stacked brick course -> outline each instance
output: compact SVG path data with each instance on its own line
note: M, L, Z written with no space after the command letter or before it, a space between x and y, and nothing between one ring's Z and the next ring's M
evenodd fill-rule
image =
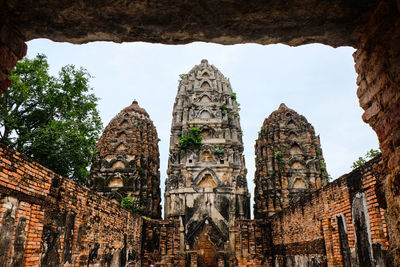
M391 253L393 254L396 266L400 266L400 228L398 223L400 214L400 95L400 25L400 1L385 0L380 2L377 8L371 15L369 21L364 27L363 33L358 45L358 50L354 53L355 69L358 74L357 81L358 88L357 93L361 106L365 111L362 118L376 131L380 144L380 148L383 154L382 180L387 206L387 219L391 242Z
M0 266L124 266L125 262L129 266L147 266L151 263L155 263L159 266L199 266L204 259L199 258L199 250L183 250L183 228L178 220L144 220L137 215L131 213L104 197L54 173L35 163L9 148L0 146ZM215 255L218 266L281 266L307 265L312 266L370 266L394 266L385 261L385 254L389 246L388 235L384 218L384 210L377 193L378 182L375 169L380 163L378 158L308 195L302 197L298 202L266 219L254 220L236 220L231 232L234 236L234 249L231 255L220 253Z
M360 168L335 180L324 187L303 197L293 205L264 220L242 221L236 221L237 229L236 257L242 265L253 266L387 266L393 266L386 259L386 254L389 247L387 228L384 217L384 207L380 206L376 193L377 177L374 170L379 164L380 158L376 158ZM365 224L360 224L363 220Z
M11 84L11 82L8 77L15 66L18 60L22 59L26 55L27 47L22 36L17 29L5 23L2 23L1 19L2 13L0 16L0 97L7 89Z
M91 266L100 264L117 266L122 263L131 266L140 266L142 220L140 216L133 214L94 192L67 179L62 177L22 156L17 152L4 146L0 146L0 266Z

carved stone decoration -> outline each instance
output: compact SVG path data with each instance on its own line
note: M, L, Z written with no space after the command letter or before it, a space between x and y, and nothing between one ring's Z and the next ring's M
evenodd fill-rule
M243 153L243 147L238 106L229 81L217 68L209 64L206 60L202 60L200 65L195 66L180 83L174 106L171 131L170 156L167 173L165 199L165 219L180 219L184 228L186 249L195 249L198 245L197 241L202 239L205 222L211 230L207 231L210 239L217 248L233 248L234 242L228 243L233 237L233 227L235 219L249 219L249 197L246 179L246 171ZM202 148L198 151L180 149L179 142L182 135L186 135L194 127L198 128L202 137ZM177 177L181 177L183 173L185 181L178 186ZM213 242L218 239L218 244ZM177 203L176 199L182 200ZM226 132L231 134L225 136Z
M287 207L292 203L296 202L302 195L320 188L328 183L328 177L325 164L322 153L319 136L315 136L314 127L308 123L305 117L288 108L285 104L281 104L278 110L274 111L264 122L255 145L256 161L255 184L255 189L254 193L255 199L254 210L255 218L265 218Z
M157 131L147 113L144 109L140 107L135 100L132 104L124 109L110 121L97 144L97 152L94 157L91 169L90 180L90 184L93 189L121 203L122 197L133 196L138 207L142 207L145 214L154 218L161 218L161 204L158 138Z

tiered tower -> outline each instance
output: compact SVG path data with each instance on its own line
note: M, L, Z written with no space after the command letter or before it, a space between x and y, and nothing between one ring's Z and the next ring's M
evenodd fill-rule
M159 162L158 138L156 129L153 124L146 111L138 105L135 100L131 105L125 108L116 116L112 119L105 129L97 145L97 152L94 157L91 169L91 185L93 189L120 203L122 198L128 196L134 197L137 207L143 209L143 213L154 218L161 218L161 204Z
M242 133L239 121L239 111L236 96L232 91L229 80L223 76L219 70L203 59L200 65L196 65L180 82L173 110L173 118L171 130L170 151L167 174L165 198L165 219L180 218L184 231L185 249L192 249L202 246L201 240L211 241L216 250L224 250L227 246L229 240L233 238L233 227L235 219L249 219L249 195L247 187L245 163L243 153ZM201 134L200 139L196 134Z
M322 153L319 137L315 135L313 126L309 124L305 117L300 115L293 110L288 108L285 104L281 104L278 110L274 111L264 122L255 145L256 161L255 184L255 201L254 210L255 218L263 218L270 216L288 206L299 199L304 194L315 190L328 183L328 177L325 164Z

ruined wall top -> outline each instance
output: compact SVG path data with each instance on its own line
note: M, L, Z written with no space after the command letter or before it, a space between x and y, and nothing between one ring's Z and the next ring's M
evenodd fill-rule
M264 122L255 145L256 161L255 184L255 203L254 208L255 218L263 218L271 215L295 202L304 194L319 188L328 183L328 177L319 138L315 133L313 126L308 122L306 118L288 107L284 104L281 104L278 109L271 114Z
M161 208L160 204L161 200L160 185L158 139L157 132L147 112L139 106L137 101L133 101L131 105L125 108L117 115L112 119L105 129L97 145L97 152L94 157L91 169L91 186L97 191L101 192L105 195L120 202L123 197L130 196L134 197L136 203L138 208L142 209L144 214L157 218L161 218Z

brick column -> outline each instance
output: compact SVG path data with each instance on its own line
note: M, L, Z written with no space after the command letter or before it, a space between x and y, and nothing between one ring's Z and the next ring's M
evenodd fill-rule
M394 258L394 266L400 266L400 225L399 221L400 211L400 1L392 0L382 0L371 16L360 39L357 52L354 53L355 67L358 74L357 82L358 88L357 93L361 106L365 111L362 119L371 126L377 134L383 154L383 172L382 179L387 207L387 221L391 246L390 253Z
M18 60L23 58L26 54L27 48L22 35L15 29L5 24L0 26L0 97L7 89L11 84L11 82L8 77L15 66Z

